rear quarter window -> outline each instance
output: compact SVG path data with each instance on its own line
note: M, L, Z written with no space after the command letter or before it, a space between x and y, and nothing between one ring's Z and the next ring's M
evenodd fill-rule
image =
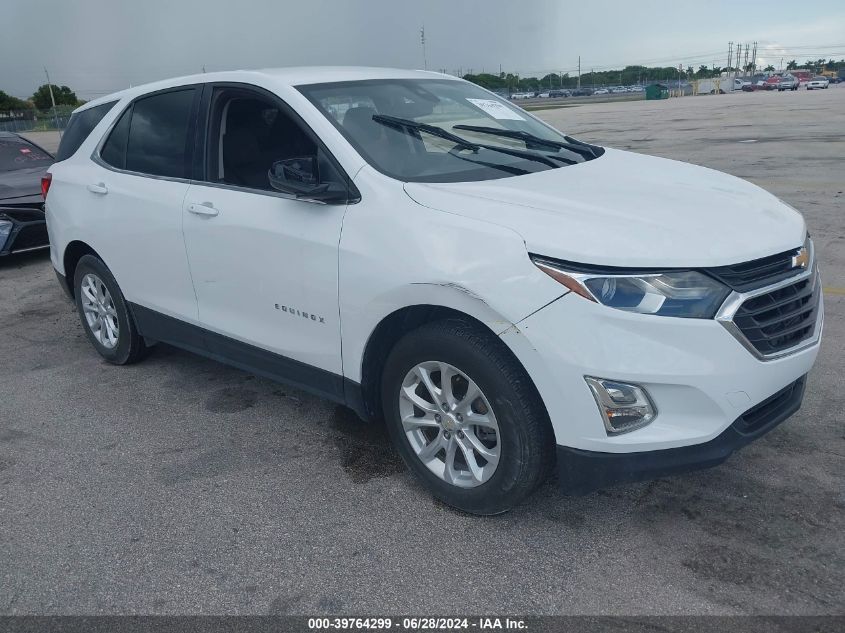
M108 112L113 108L117 101L111 101L73 114L66 129L63 134L55 159L57 161L65 160L74 154L84 142L92 131Z

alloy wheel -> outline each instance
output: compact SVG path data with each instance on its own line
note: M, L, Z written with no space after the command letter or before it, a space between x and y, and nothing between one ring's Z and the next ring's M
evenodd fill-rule
M399 392L399 408L403 430L415 454L433 473L446 482L462 488L472 488L487 482L495 472L500 458L501 442L497 420L488 400L476 383L462 371L448 363L437 361L427 361L418 364L407 373Z
M117 313L112 296L100 277L92 273L88 273L83 278L80 285L81 294L80 298L84 316L87 324L95 339L105 348L112 349L117 346L119 338L119 326Z

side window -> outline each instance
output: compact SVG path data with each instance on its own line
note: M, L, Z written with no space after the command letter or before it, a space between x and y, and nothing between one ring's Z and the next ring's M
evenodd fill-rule
M66 129L63 134L55 157L55 161L62 161L73 155L79 148L97 125L109 111L113 108L117 101L112 101L82 111L72 115Z
M182 178L188 178L190 173L189 129L195 89L171 91L142 98L134 102L128 127L128 135L125 154L125 169L151 175Z
M208 181L274 192L280 188L274 185L282 171L289 173L295 171L302 178L322 183L345 183L334 166L309 133L277 103L260 94L241 89L217 88L212 94L208 149Z
M124 112L110 133L108 138L102 148L100 154L101 159L108 164L120 169L125 169L126 161L126 152L128 141L129 129L132 112L132 106L129 106Z

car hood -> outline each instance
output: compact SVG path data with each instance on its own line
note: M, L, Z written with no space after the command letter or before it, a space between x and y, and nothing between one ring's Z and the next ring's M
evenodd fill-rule
M405 192L420 205L508 227L522 237L529 252L580 263L626 267L706 267L740 263L799 247L806 236L805 222L799 213L766 191L743 180L711 169L671 160L617 150L608 149L603 156L587 162L517 177L467 183L405 183Z
M27 196L40 196L41 192L40 185L41 178L49 167L41 166L11 171L0 171L0 203L7 201L12 201L16 198L21 198Z

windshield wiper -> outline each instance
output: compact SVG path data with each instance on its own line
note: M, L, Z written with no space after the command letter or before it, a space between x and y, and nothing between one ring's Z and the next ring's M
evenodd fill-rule
M524 131L512 130L480 126L458 124L452 127L456 129L520 140L524 142L558 149L562 148L580 155L586 158L597 158L599 155L591 145L564 135L566 142L552 140L539 137Z
M475 144L449 132L442 128L408 119L379 114L373 114L372 120L387 126L401 129L403 128L424 131L430 134L453 142L457 145L476 152L482 146Z
M409 129L422 131L441 138L454 142L457 146L472 150L476 154L481 148L541 163L551 167L558 167L552 160L557 160L573 164L577 162L560 157L538 154L528 150L523 150L473 143L440 127L412 120L386 115L376 114L372 116L373 121L398 129Z

